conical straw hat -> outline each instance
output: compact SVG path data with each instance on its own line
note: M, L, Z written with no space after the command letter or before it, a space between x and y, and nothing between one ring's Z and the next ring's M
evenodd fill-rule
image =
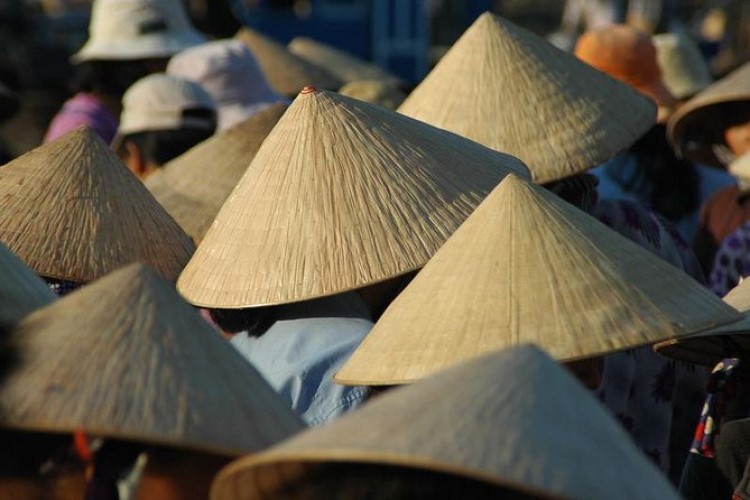
M690 37L683 33L664 33L653 36L653 41L657 51L657 56L663 79L670 92L678 99L689 98L710 85L712 81L709 67L698 46Z
M717 158L713 151L711 138L717 135L721 135L723 125L721 116L712 115L718 105L740 101L750 101L750 62L708 87L678 109L670 119L668 123L668 136L674 147L687 157L695 161L708 163L717 166L724 166L724 163Z
M277 92L286 95L296 95L304 86L313 85L325 89L335 90L341 86L342 82L330 74L324 69L301 58L289 52L285 46L245 26L237 33L236 38L246 44L256 58L273 89Z
M55 295L41 279L2 244L0 242L0 326L14 324L31 312L50 303L55 299Z
M175 292L173 287L144 265L136 263L126 267L30 315L21 322L12 334L23 363L8 376L0 391L0 423L7 427L45 432L67 433L80 428L93 435L234 455L259 451L303 428L301 422L256 371Z
M0 240L23 261L42 276L78 282L92 281L128 263L140 261L150 264L168 279L175 280L195 249L191 240L92 129L82 127L48 144L39 147L0 168L0 198L3 202L0 218Z
M178 282L178 289L192 304L215 308L239 308L295 302L339 293L395 277L421 267L501 179L508 173L529 176L525 166L518 160L386 109L334 93L308 88L298 96L263 143L257 155L217 217Z
M528 165L536 182L543 183L563 178L591 168L609 159L629 146L656 122L656 108L653 102L628 86L596 70L533 34L493 14L485 13L469 28L399 108L399 112L470 138L489 147L518 157Z
M518 344L530 342L542 347L559 360L573 360L644 345L738 320L740 315L683 272L671 266L548 191L509 175L463 224L402 293L393 302L335 378L338 382L359 385L389 385L413 382L461 361Z
M263 141L286 110L287 105L278 103L271 106L239 124L206 140L182 155L169 162L145 180L145 185L167 211L194 241L200 242L222 206L254 157Z
M376 65L360 59L348 53L306 37L296 37L289 42L288 47L290 52L311 63L323 68L343 83L347 83L359 80L381 80L398 84L402 83L400 79Z
M264 497L261 488L271 489L290 480L297 465L336 463L384 464L437 471L484 481L545 498L675 498L679 498L666 479L635 446L620 426L594 398L564 369L536 347L527 345L481 358L454 368L421 383L393 390L377 398L360 409L326 426L308 430L260 454L233 462L218 474L212 488L212 500L243 500Z

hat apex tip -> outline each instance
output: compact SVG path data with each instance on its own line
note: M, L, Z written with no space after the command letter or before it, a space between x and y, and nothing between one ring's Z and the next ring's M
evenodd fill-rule
M300 92L301 95L307 94L314 93L318 91L317 87L313 85L306 85Z

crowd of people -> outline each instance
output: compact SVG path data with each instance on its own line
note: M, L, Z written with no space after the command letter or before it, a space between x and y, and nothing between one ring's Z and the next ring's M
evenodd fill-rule
M172 499L623 498L750 499L750 391L746 355L750 346L750 195L750 61L714 82L704 55L686 33L649 35L630 25L604 23L581 34L568 52L490 11L479 17L417 86L338 49L302 37L285 46L247 27L231 39L211 40L193 27L179 0L94 0L87 43L71 59L78 72L77 89L52 120L41 145L0 168L0 499ZM13 93L0 86L0 119L17 111Z

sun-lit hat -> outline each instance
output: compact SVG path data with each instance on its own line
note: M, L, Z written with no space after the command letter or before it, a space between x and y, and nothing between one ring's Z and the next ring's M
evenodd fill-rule
M217 476L212 487L211 500L243 500L271 498L263 494L315 475L316 467L339 464L384 465L440 472L463 478L487 482L534 498L619 499L652 498L675 499L679 497L666 478L635 446L631 439L600 403L563 368L535 346L525 345L481 358L454 368L413 386L395 389L377 397L366 405L328 425L306 431L254 456L242 458L226 466Z
M493 149L516 156L527 164L536 182L543 183L557 180L588 170L611 158L631 145L655 123L656 107L651 101L631 88L596 70L532 33L494 14L485 13L468 29L399 108L399 112L469 138Z
M380 80L397 85L402 84L402 80L378 66L363 60L341 50L307 37L297 37L289 41L288 48L290 52L326 70L344 84L359 80Z
M371 103L393 110L397 109L405 99L406 95L395 83L391 83L383 80L358 80L347 83L338 90L340 94L351 97Z
M632 27L625 25L612 25L606 27L588 31L582 34L575 46L574 53L578 58L597 69L629 85L653 100L659 108L658 121L663 124L676 107L676 101L663 82L654 44L648 35Z
M420 268L503 177L511 172L527 178L529 170L517 159L387 109L330 92L307 88L302 91L269 134L178 280L178 289L192 304L213 308L242 308L296 302L340 293L399 276Z
M237 40L217 40L188 49L171 58L166 72L198 83L212 96L218 107L218 131L226 130L276 102L288 103L287 99L273 91L255 58L246 45Z
M40 278L0 242L0 326L12 325L31 312L50 303L55 299L55 295L41 278Z
M29 315L13 330L11 339L19 353L20 364L12 370L0 389L0 425L7 428L55 433L70 433L81 429L92 435L233 455L256 452L302 429L302 422L253 367L246 361L177 294L172 286L143 264L132 264Z
M164 165L145 180L145 185L158 201L195 242L200 242L221 208L255 156L262 143L286 110L288 105L277 103L255 114L250 118L235 126L208 139Z
M271 86L277 92L286 96L294 96L306 86L311 85L322 89L335 90L341 87L342 82L324 69L293 54L283 45L245 26L236 34L235 38L246 44L259 63Z
M663 33L652 37L664 83L672 95L678 99L687 99L709 86L713 80L707 63L703 57L696 43L686 35L681 33Z
M131 262L140 261L151 265L168 279L175 280L195 249L192 241L137 179L91 128L81 127L12 161L0 169L0 199L4 200L0 214L0 241L38 274L42 276L77 282L89 282Z
M668 123L668 136L675 149L683 156L696 161L722 167L727 164L715 154L715 147L723 143L723 129L726 125L722 110L726 106L741 102L746 103L750 102L750 61L730 74L714 83L698 94L678 109L670 119Z
M511 175L506 177L391 304L334 379L348 385L388 385L410 383L474 357L522 343L536 343L556 359L567 361L596 356L653 343L739 320L740 314L682 271L670 265L547 190Z
M211 131L216 128L216 104L210 95L198 84L176 76L163 73L154 73L138 80L125 93L122 100L123 108L117 134L118 136L149 131L178 130L182 128ZM188 112L198 110L207 111L211 114L196 115Z
M205 42L206 38L193 28L180 0L95 0L92 7L88 42L71 58L75 63L90 60L124 60L168 57L186 48Z

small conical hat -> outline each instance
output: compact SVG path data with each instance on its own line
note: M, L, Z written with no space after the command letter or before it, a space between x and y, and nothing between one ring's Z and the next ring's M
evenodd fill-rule
M50 303L55 299L55 295L41 279L2 244L0 242L0 326L14 324L31 312Z
M286 110L287 105L275 104L237 125L206 140L182 155L169 162L145 180L145 185L168 212L194 241L200 242L222 206L254 157L263 141Z
M487 482L536 496L560 498L605 498L612 499L679 498L666 479L636 447L620 426L585 388L561 367L536 347L526 345L481 358L454 368L413 386L395 389L375 399L360 409L326 426L306 431L260 454L235 461L220 472L214 482L211 498L215 500L241 500L263 497L262 488L274 489L281 482L291 482L295 475L287 473L301 464L336 462L391 465L437 471Z
M239 308L295 302L339 293L395 277L421 267L501 179L508 173L529 176L525 166L515 158L491 150L473 142L380 107L334 93L307 88L298 96L261 146L260 150L222 209L178 281L178 289L192 304L215 308Z
M711 115L717 105L738 101L750 102L750 61L737 70L708 87L682 106L673 114L668 123L668 136L673 145L685 156L696 161L708 163L717 166L725 165L717 158L712 149L713 145L708 138L716 135L715 130L721 131L723 125L721 116Z
M489 147L518 157L528 165L536 182L543 183L563 178L589 169L609 159L629 146L656 122L656 108L652 101L626 85L589 66L533 34L493 14L485 13L469 28L399 108L399 112L470 138Z
M573 360L644 345L738 320L741 315L683 272L670 265L539 186L508 176L446 243L387 310L335 378L344 384L387 385L413 382L461 361L517 344L530 342L541 346L557 359Z
M229 454L253 453L289 436L304 426L299 419L253 368L176 293L173 287L144 265L136 263L120 270L33 313L22 321L12 334L22 362L9 376L0 390L0 422L7 427L46 432L71 432L80 428L93 435Z
M311 63L323 68L343 83L347 83L359 80L381 80L400 84L400 79L374 64L369 63L348 53L306 37L296 37L287 45L290 52Z
M122 266L135 261L147 262L168 279L175 280L195 249L192 241L159 204L142 184L90 128L82 127L48 144L39 147L0 168L0 198L3 202L0 218L0 240L41 276L79 282L92 281Z
M304 86L313 85L324 89L335 90L341 86L342 82L322 68L303 59L289 52L285 46L245 26L237 33L236 38L246 44L256 58L273 89L280 94L289 95L296 95Z

